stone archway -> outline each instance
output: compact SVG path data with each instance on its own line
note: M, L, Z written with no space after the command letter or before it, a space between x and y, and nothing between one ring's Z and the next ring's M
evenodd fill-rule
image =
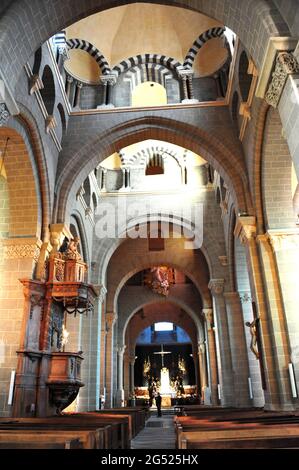
M16 85L20 71L24 64L40 45L57 32L79 20L97 12L124 4L119 0L84 0L73 9L73 0L67 0L63 3L59 0L54 0L50 3L45 0L40 0L34 7L34 13L30 0L23 1L19 0L11 3L7 8L2 18L0 30L5 38L3 42L3 53L1 62L7 75L12 78L11 85L13 89ZM231 0L229 9L225 7L226 3L222 1L214 0L207 2L203 0L177 0L170 5L191 9L216 19L235 31L258 65L261 66L267 44L267 39L273 36L289 36L290 32L278 9L264 0L258 0L250 4L250 15L248 15L249 3L245 0ZM146 3L170 4L168 1L145 0ZM20 36L28 47L19 48L19 40ZM260 31L262 36L250 34L253 30ZM11 61L11 50L15 51L15 60ZM133 3L135 0L128 0L125 4ZM13 21L18 17L18 22ZM238 21L234 20L238 16Z
M94 168L108 156L114 153L116 149L120 149L137 142L149 139L168 141L194 152L209 162L214 169L221 175L234 200L236 210L240 212L253 213L244 160L240 144L231 128L226 126L220 129L215 122L215 128L203 121L202 128L188 125L180 121L180 117L177 113L177 119L167 119L159 115L158 110L155 116L145 117L129 120L117 114L120 124L111 128L108 121L104 119L100 115L84 116L85 120L80 124L80 117L76 118L76 129L69 128L68 132L72 137L70 145L62 152L58 170L59 177L56 183L57 200L55 211L56 222L64 220L70 212L70 208L80 185ZM89 118L98 121L97 126L102 129L101 133L95 137L90 133L91 129L88 124ZM222 110L224 120L226 117L226 110ZM221 114L221 108L217 108L217 114ZM212 120L214 115L212 109L210 111ZM82 133L79 129L82 123Z

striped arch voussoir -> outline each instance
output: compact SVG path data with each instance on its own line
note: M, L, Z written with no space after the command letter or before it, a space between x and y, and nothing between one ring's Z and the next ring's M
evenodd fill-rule
M157 54L143 54L141 55L137 55L124 60L117 65L113 67L113 71L115 71L120 75L125 72L134 67L139 66L143 64L148 64L150 63L164 66L168 69L178 72L178 70L183 68L182 64L176 60L168 56Z
M133 67L125 73L124 78L125 81L129 81L131 84L131 88L133 89L140 84L149 81L161 84L165 88L166 79L173 78L173 72L171 71L163 65L159 64L151 64L147 63Z
M90 43L87 41L80 39L70 39L66 42L68 50L74 49L78 49L83 50L90 54L95 60L98 64L103 74L108 74L112 71L111 70L107 61L103 54L94 46Z
M142 167L159 165L164 166L164 162L169 158L175 159L178 164L182 166L183 160L183 156L178 155L174 150L164 146L151 146L136 153L128 157L124 153L120 152L121 165L126 167L133 166L138 166Z
M205 32L200 35L193 44L185 58L184 65L184 67L188 69L192 69L195 58L198 52L207 41L213 38L222 37L224 36L225 28L223 27L213 27L215 28L211 28Z

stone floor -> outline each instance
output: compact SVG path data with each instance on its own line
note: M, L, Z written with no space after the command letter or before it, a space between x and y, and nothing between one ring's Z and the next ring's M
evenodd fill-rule
M175 449L175 434L173 421L174 415L171 413L162 411L162 417L158 418L155 413L152 413L152 416L147 420L145 428L131 441L131 449Z

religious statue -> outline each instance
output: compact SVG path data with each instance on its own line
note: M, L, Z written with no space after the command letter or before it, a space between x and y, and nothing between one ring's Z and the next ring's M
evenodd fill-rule
M260 319L255 319L251 322L246 322L245 325L250 328L251 340L250 348L252 352L253 352L257 359L259 359L259 353L257 345L257 324L259 320Z
M78 260L76 261L82 260L82 258L78 250L78 246L80 241L79 238L80 237L74 237L74 239L69 241L67 248L64 254L64 258L67 260Z
M161 267L155 267L151 268L150 273L150 279L146 281L146 282L153 291L153 292L166 296L169 294L170 283L169 278L169 268L164 266L159 266Z
M143 365L143 376L147 378L148 378L149 374L150 374L151 364L149 358L146 360L145 358Z

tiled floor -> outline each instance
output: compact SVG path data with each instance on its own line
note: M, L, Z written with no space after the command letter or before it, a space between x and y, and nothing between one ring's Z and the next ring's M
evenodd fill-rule
M154 415L146 422L145 428L131 441L131 449L175 449L175 434L173 421L174 415L165 415L159 418Z

